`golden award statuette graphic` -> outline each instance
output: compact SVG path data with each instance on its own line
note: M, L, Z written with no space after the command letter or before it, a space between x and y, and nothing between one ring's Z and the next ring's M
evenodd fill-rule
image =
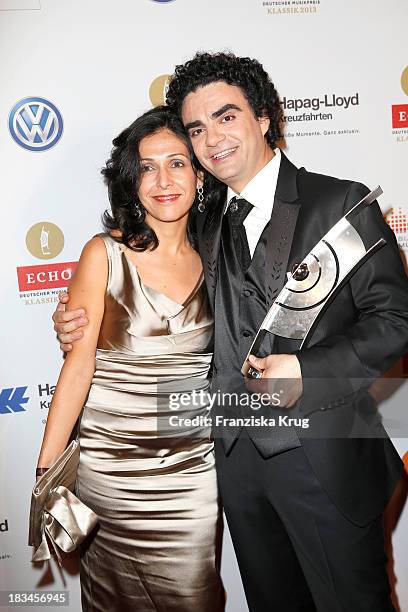
M64 235L58 226L50 222L44 221L32 226L28 231L26 237L26 245L28 250L34 257L45 260L53 259L61 252L64 246Z
M401 85L402 89L407 96L408 94L408 65L403 71L401 77Z
M166 95L171 77L171 75L165 74L159 76L153 80L150 86L149 91L150 100L155 107L165 104Z

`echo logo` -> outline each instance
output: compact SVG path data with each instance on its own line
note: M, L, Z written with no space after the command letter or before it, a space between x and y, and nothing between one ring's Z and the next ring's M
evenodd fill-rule
M30 253L37 258L47 260L54 258L61 252L64 246L64 235L58 226L49 222L44 221L34 224L28 231L26 237L26 246Z
M408 129L408 104L397 104L392 106L392 128L395 129ZM401 87L405 94L408 95L408 65L403 71L401 75ZM403 139L406 140L406 138Z
M8 520L6 519L5 518L4 522L0 522L0 533L3 533L8 531L9 530L8 525Z
M67 262L58 264L48 264L33 266L18 267L17 270L19 289L22 292L33 290L46 289L54 289L63 288L68 286L78 262Z
M22 406L29 401L29 397L24 397L27 390L27 386L24 387L10 388L6 388L1 391L0 396L0 414L6 414L8 413L23 412L27 410Z
M167 74L163 74L155 78L152 82L149 88L149 95L151 102L155 107L158 106L166 104L166 96L171 76L172 75Z
M400 104L398 105L392 105L392 127L397 129L400 128L408 128L408 104Z
M405 94L408 96L408 65L403 71L402 75L401 76L401 86Z

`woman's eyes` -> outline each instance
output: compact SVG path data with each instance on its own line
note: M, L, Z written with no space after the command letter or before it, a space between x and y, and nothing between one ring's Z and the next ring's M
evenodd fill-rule
M172 160L170 164L171 169L172 168L181 168L185 167L185 163L181 160ZM157 169L156 166L148 164L142 164L141 169L143 173L154 171Z

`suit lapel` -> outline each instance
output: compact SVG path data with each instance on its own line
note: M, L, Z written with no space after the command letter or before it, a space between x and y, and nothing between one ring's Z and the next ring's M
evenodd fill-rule
M199 249L203 265L203 269L206 282L209 299L212 310L214 311L215 299L215 292L217 277L217 267L220 244L222 221L224 206L224 200L210 209L207 215L204 219L202 228L200 232Z
M282 151L281 154L281 161L267 242L265 289L268 309L273 302L286 281L286 273L289 256L300 205L297 187L297 175L298 169L289 161ZM214 312L217 275L217 267L220 245L224 200L211 208L206 215L202 215L198 222L199 247L210 304Z
M286 275L290 252L297 220L300 208L297 186L297 176L298 170L281 151L282 156L269 229L267 239L265 273L265 284L267 308L269 309L286 282ZM271 335L271 342L273 348L274 337Z

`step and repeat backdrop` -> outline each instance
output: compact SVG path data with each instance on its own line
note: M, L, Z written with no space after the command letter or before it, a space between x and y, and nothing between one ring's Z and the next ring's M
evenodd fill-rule
M68 286L83 244L101 229L100 218L109 201L99 172L109 154L112 139L140 113L163 101L173 66L188 59L198 50L228 50L260 59L280 92L285 118L285 151L293 162L314 171L359 180L373 188L379 183L385 192L380 201L385 218L395 232L403 257L408 255L408 46L406 32L408 8L405 0L119 0L0 0L0 150L2 218L4 223L0 242L2 279L0 414L0 590L69 591L69 610L80 611L78 565L73 557L61 569L52 561L49 566L31 566L27 539L29 502L40 441L62 360L51 321L59 290ZM408 503L405 508L406 486L402 481L386 516L389 569L396 610L408 610ZM402 360L390 375L395 383L381 405L384 422L402 458L408 452L408 432L399 416L406 405L408 364ZM228 593L228 612L247 611L232 546L226 529L222 573ZM10 609L2 597L0 609Z

